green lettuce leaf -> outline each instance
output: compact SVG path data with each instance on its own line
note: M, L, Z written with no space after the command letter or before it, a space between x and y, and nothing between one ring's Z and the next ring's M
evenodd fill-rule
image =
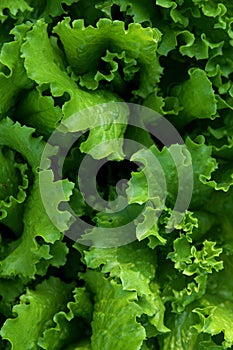
M49 0L45 1L35 0L27 0L27 1L32 9L34 10L30 17L43 18L47 21L45 22L49 23L52 22L52 19L60 16L65 14L69 11L64 9L64 5L71 6L72 4L77 2L77 0Z
M120 280L124 291L136 292L139 300L134 302L140 305L143 314L147 315L148 319L147 321L155 334L169 331L165 325L164 326L163 315L165 310L160 296L159 287L156 283L155 278L155 269L157 264L155 254L147 247L146 242L142 243L136 242L114 249L104 249L92 248L88 251L84 251L84 260L87 266L92 269L97 269L100 267L103 274L107 274L116 281Z
M116 80L122 79L117 71L118 63L113 58L123 59L123 69L125 76L123 77L126 81L134 79L134 75L139 70L137 79L139 86L133 93L139 96L145 97L151 92L158 82L161 72L161 68L159 64L156 51L158 43L160 39L160 33L156 29L148 28L144 28L138 24L130 24L127 30L125 30L124 23L119 21L112 21L108 19L102 19L98 22L96 27L89 26L85 28L82 20L75 21L70 26L70 19L67 18L54 28L54 32L59 35L65 50L66 56L71 67L80 78L81 85L93 89L98 88L98 83L101 79L112 80L117 73ZM107 75L103 74L98 70L98 66L102 61L108 62L112 62L110 66L112 67ZM72 45L68 45L68 38L72 41ZM135 49L135 37L137 37L137 44ZM80 52L75 49L80 47Z
M7 113L11 108L15 107L15 102L19 94L23 90L28 89L32 87L32 82L27 76L25 69L23 65L23 61L21 57L20 48L26 33L30 28L32 24L29 23L16 26L11 30L10 34L14 35L14 40L6 43L2 46L0 54L0 91L1 95L0 110L0 119L7 114Z
M92 348L99 349L107 349L112 348L116 349L121 349L127 344L129 350L139 349L141 346L143 341L146 337L146 333L144 327L136 319L141 316L142 312L141 307L134 302L137 300L136 292L127 291L122 289L121 285L117 284L115 281L106 279L100 272L90 270L82 277L86 280L87 287L91 289L95 296L94 314L92 324L92 335L91 340Z
M31 127L34 127L39 135L43 135L47 138L51 135L54 130L58 127L60 121L63 117L62 111L59 105L55 106L55 102L52 96L44 96L38 89L34 89L29 91L19 103L17 111L17 120Z
M212 155L212 147L206 145L203 137L200 137L195 140L196 142L192 141L189 137L186 140L186 144L192 158L192 165L194 177L194 183L190 208L194 210L198 210L204 206L207 202L213 192L208 183L211 177L218 165L216 159Z
M194 68L189 70L190 79L172 89L172 94L178 98L183 108L181 115L182 120L179 122L184 125L194 119L199 118L208 118L212 119L216 117L217 106L215 96L212 85L205 72L200 69Z
M74 295L74 301L69 301L67 305L68 312L61 311L55 314L53 320L56 326L51 328L47 327L43 333L43 337L39 338L38 344L41 348L46 349L61 349L61 347L66 348L69 344L77 342L78 339L82 339L86 336L88 336L90 332L87 325L91 322L92 316L92 305L89 296L84 288L77 288L73 291Z
M69 350L106 349L152 350L159 349L188 350L229 349L233 347L232 319L233 309L232 257L233 249L232 233L233 183L233 125L232 121L233 101L233 7L231 1L181 0L89 0L2 0L0 4L0 144L0 331L0 349L65 349ZM147 132L130 125L131 107L117 102L132 102L152 108L173 123L185 142L185 146L178 144L164 145ZM84 167L87 182L84 189L77 174L84 158L104 162L108 174L98 173L96 182L100 195L109 202L104 211L98 211L87 203L82 195L95 181L93 168L86 163ZM63 144L63 132L81 136L69 153L65 161L61 180L52 170L54 164L60 166L59 149L50 145L51 155L40 164L47 140L62 123L58 137L62 150L67 148L66 139ZM79 218L96 227L86 232L81 226L73 229L81 240L75 244L64 235L71 228L73 216L63 208L68 203ZM134 140L145 147L139 151L128 145L126 139ZM124 246L118 246L118 236L112 232L122 233ZM175 205L180 192L182 198L179 209ZM109 248L98 248L103 240ZM120 212L116 211L122 203L127 205ZM136 163L120 162L125 157ZM118 186L119 177L128 179ZM125 244L132 231L131 243ZM184 175L191 168L188 180ZM80 241L96 247L81 245Z
M0 184L1 189L0 194L0 209L1 213L0 220L3 224L10 228L15 234L20 234L22 230L23 226L21 220L23 212L23 204L26 198L26 192L29 183L27 174L28 168L26 164L21 164L15 161L15 156L14 152L9 149L0 148L0 162L2 167L0 171Z
M22 46L22 54L25 59L25 66L29 77L41 86L45 86L50 88L53 97L63 96L67 92L69 96L69 100L63 104L62 110L65 119L80 111L86 108L97 105L101 103L116 101L120 101L120 99L114 94L109 91L102 90L91 93L80 88L68 75L61 61L57 51L53 47L48 37L47 29L47 25L43 20L39 20L28 34L25 42ZM107 138L101 127L97 127L100 136L100 140L104 141L115 138L115 134L117 133L118 139L107 146L110 148L106 151L102 145L102 151L99 149L98 159L113 154L112 157L119 158L119 152L122 158L122 142L118 140L124 132L126 126L114 126L108 131L109 135ZM40 128L48 125L49 121L46 120L50 115L46 113L37 113L38 121L36 124L40 123ZM92 130L87 141L90 145L89 147L96 143L96 136L94 136L97 132ZM37 71L35 71L35 52L37 52L37 58L39 63ZM60 113L58 113L56 122L53 117L53 123L58 123L60 119ZM42 44L38 51L38 41ZM44 69L49 63L49 70ZM32 114L35 107L31 107ZM120 142L120 147L115 144ZM83 145L83 151L85 151L85 145ZM42 120L46 117L45 122ZM109 128L109 124L105 127ZM123 120L126 117L122 116ZM90 127L92 123L87 126ZM84 125L86 122L84 119Z
M26 293L20 297L20 304L14 306L13 311L17 316L6 321L1 330L1 335L3 339L7 339L11 343L12 349L35 349L37 346L38 339L46 328L53 323L53 317L58 311L66 308L66 303L70 300L71 294L72 284L67 284L56 278L50 276L50 279L46 280L40 284L38 284L35 290L27 289Z
M36 266L41 259L49 260L56 267L59 260L60 264L64 264L67 249L64 243L59 243L57 247L55 242L61 239L61 234L55 226L51 222L47 214L42 201L40 191L38 171L41 157L44 147L44 142L39 138L34 138L32 134L35 130L24 126L22 128L19 123L14 123L9 119L3 119L0 125L0 139L2 144L11 148L16 151L27 160L28 164L34 174L33 184L30 193L25 204L23 221L24 225L24 229L21 237L16 241L12 243L12 247L9 249L9 253L1 263L1 275L7 277L21 275L33 277L37 271ZM53 196L54 203L57 203L57 207L62 200L68 200L72 192L73 184L64 180L64 189L66 194L64 195L57 192L55 198ZM56 253L54 259L50 252L52 251ZM36 241L42 237L42 244ZM45 176L49 176L50 173L45 172ZM56 245L50 248L51 243Z
M165 335L161 335L158 337L160 348L163 350L176 350L180 349L185 350L190 350L199 349L199 345L200 339L198 339L198 332L192 327L195 322L195 315L192 313L193 305L188 306L184 312L178 315L170 313L167 318L170 329L171 327L171 332Z
M28 1L20 0L2 0L0 6L0 21L3 22L9 17L4 13L5 8L6 9L8 9L11 17L16 18L18 17L20 13L24 13L26 11L32 11L32 9L27 2Z
M132 17L134 22L137 23L142 23L147 22L151 23L150 20L153 16L155 13L155 7L153 2L149 1L145 4L146 3L141 0L136 0L133 2L128 1L130 0L112 0L108 1L100 1L100 3L96 5L96 7L105 13L111 18L114 16L114 11L112 15L112 9L114 5L119 7L120 11L123 12L126 18Z
M4 276L20 275L32 277L39 271L40 273L40 267L36 265L43 259L47 260L47 267L50 263L55 266L64 264L67 251L65 243L59 243L57 247L55 242L61 239L61 234L57 228L51 222L47 214L41 199L39 183L38 179L35 181L29 197L25 205L24 224L24 230L22 235L17 242L14 242L14 248L6 258L1 263L1 275ZM71 183L66 182L65 197L64 199L58 191L57 196L57 205L63 200L68 200L72 190L73 186ZM42 271L46 272L47 269L43 267ZM52 252L57 254L53 257ZM57 216L59 216L59 211L57 211Z
M195 308L194 312L199 316L200 320L195 327L199 333L203 332L209 334L213 336L219 334L223 332L224 336L224 340L222 343L222 348L224 349L231 348L233 344L232 325L232 319L233 305L232 301L226 300L223 301L222 298L214 297L207 295L202 301L202 307Z
M186 236L182 235L174 241L174 251L169 253L167 257L175 263L174 267L183 274L189 277L194 275L193 281L189 282L185 288L180 290L174 290L174 298L172 304L174 311L179 313L184 310L185 307L196 299L200 299L205 293L207 284L207 274L211 274L214 270L219 271L223 269L223 262L218 259L223 249L214 247L217 243L205 240L202 246L198 251L195 245L191 244Z
M12 312L12 308L21 294L25 291L25 286L28 281L27 280L27 279L24 280L16 278L11 280L7 279L0 279L0 293L1 297L0 306L0 310L1 314L8 318L13 316Z
M74 81L70 78L65 70L61 57L58 55L59 51L56 46L56 41L49 39L47 31L47 25L43 20L39 20L34 25L31 31L27 35L25 42L21 47L22 54L25 59L25 66L28 76L40 86L45 86L50 88L52 96L56 97L63 96L66 91L69 94L70 100L64 103L63 109L65 117L67 117L85 108L102 102L102 103L116 99L115 95L107 92L108 91L99 91L91 94L79 88ZM35 52L37 52L36 56L38 61L37 68L35 72ZM39 49L37 44L38 40L41 44ZM49 65L49 70L44 68Z

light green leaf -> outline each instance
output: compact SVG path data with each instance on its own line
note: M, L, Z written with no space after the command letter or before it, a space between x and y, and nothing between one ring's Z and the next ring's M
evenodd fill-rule
M216 116L217 106L214 91L212 85L205 72L198 68L194 68L189 70L189 79L173 88L172 94L178 98L183 108L181 115L182 120L180 120L181 125L186 124L192 120L197 119L202 119L207 118L214 119Z
M56 97L65 95L63 94L67 92L70 98L69 101L65 102L62 108L65 119L84 109L98 104L120 100L118 97L109 91L102 90L91 93L81 89L68 75L61 63L60 58L52 46L47 33L47 24L42 20L39 19L28 34L25 42L22 46L23 57L25 57L25 67L30 78L34 80L40 86L49 86L51 91L52 96ZM106 125L106 129L110 127L110 131L106 133L98 126L98 131L100 142L111 140L108 144L108 148L106 151L104 145L98 148L98 159L110 155L114 158L122 157L122 149L120 137L125 129L126 125L123 125L123 130L120 124L115 126ZM95 155L90 149L96 142L96 136L97 130L92 131L86 143L83 147L83 151L89 151ZM42 119L40 119L40 127L48 125L46 118L44 125ZM35 51L38 62L37 68L35 72ZM87 118L81 122L87 124ZM41 44L38 49L38 40ZM93 126L91 121L88 127ZM90 115L91 109L88 117L94 119ZM114 118L114 114L112 114L110 119ZM80 130L77 124L76 126L77 130ZM126 116L122 115L124 121ZM58 115L57 123L60 118ZM115 135L118 139L114 140ZM108 116L110 115L108 109Z
M1 0L0 7L0 21L3 22L7 19L8 16L6 14L5 15L3 10L8 9L10 14L13 18L17 18L17 15L26 11L32 12L32 8L28 5L27 1L23 0Z
M50 277L50 279L44 281L36 287L35 291L27 289L27 292L20 297L20 304L14 306L13 311L17 316L12 319L8 319L3 326L0 333L3 338L9 340L12 346L12 349L23 350L27 348L29 350L33 350L37 348L38 339L46 328L53 323L53 316L60 310L65 308L70 296L72 286L65 283L54 277Z
M223 332L224 336L224 340L222 343L222 348L225 349L232 347L233 343L232 325L233 323L232 312L233 314L233 303L227 300L223 300L215 296L207 296L203 299L202 303L205 307L196 308L193 310L199 317L200 321L195 327L199 333L202 332L213 335L216 335Z
M137 63L140 69L138 78L139 82L139 88L134 91L134 94L145 97L152 91L159 79L161 71L156 52L158 43L160 39L160 32L153 28L144 28L138 23L130 24L126 31L123 22L117 21L112 21L108 19L100 19L96 28L89 26L85 28L83 20L76 20L70 26L70 18L65 19L55 27L54 32L59 35L64 47L67 58L71 67L77 74L82 76L81 83L86 86L85 80L88 79L88 87L95 88L99 78L100 74L97 67L101 59L109 52L113 54L117 53L123 55L125 62L129 62L132 67ZM90 85L90 71L93 77L94 84ZM126 75L128 71L127 65L123 66ZM68 37L72 44L68 45ZM135 37L137 37L137 41L135 45Z
M157 332L167 332L168 330L164 323L163 319L165 310L160 296L159 287L154 281L155 277L156 259L154 252L147 247L146 242L142 243L136 242L128 245L113 249L102 249L92 248L88 251L84 251L84 259L88 267L96 269L101 266L101 270L103 274L108 274L116 281L120 280L122 285L122 289L126 291L136 292L138 296L138 303L142 309L142 313L148 315L149 323L154 326Z
M186 237L183 235L174 241L174 252L169 253L168 257L175 263L175 267L185 275L190 276L195 274L210 273L214 270L218 271L223 269L223 265L222 261L218 261L217 259L222 252L222 248L215 248L216 243L206 240L203 242L203 246L201 250L197 250L195 246L191 246Z
M22 128L19 123L14 123L9 119L5 119L0 122L0 144L7 146L18 152L22 156L26 159L34 174L34 182L29 195L25 204L23 221L24 227L22 236L14 243L10 252L1 263L1 275L7 277L21 275L33 277L37 273L36 265L42 258L49 260L56 266L58 261L50 253L50 243L54 243L61 238L61 234L55 226L51 222L47 214L42 202L39 183L38 170L42 153L44 148L44 142L39 138L34 138L32 134L35 130L24 126ZM72 192L73 184L64 180L63 187L65 194L61 194L55 190L58 183L53 183L55 196L53 200L56 209L62 200L68 200ZM61 254L61 263L65 263L64 255L67 251L65 247L61 246L58 255ZM35 239L42 238L45 244L39 245ZM50 173L49 171L44 174L48 182ZM57 248L52 248L55 252ZM57 210L57 217L59 214ZM62 214L64 218L65 213Z
M135 302L137 298L136 292L127 291L122 289L121 285L117 284L115 281L106 279L100 272L90 270L82 277L86 280L87 287L91 289L95 296L95 302L93 319L92 324L92 334L91 341L92 345L96 350L113 348L116 350L126 347L130 350L140 349L143 341L146 337L145 330L141 324L137 322L137 317L141 316L142 312L141 308Z

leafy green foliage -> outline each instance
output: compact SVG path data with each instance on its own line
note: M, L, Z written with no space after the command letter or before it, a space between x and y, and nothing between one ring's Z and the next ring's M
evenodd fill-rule
M133 0L1 0L0 5L0 295L0 349L49 349L85 350L112 349L147 350L151 349L180 350L229 349L233 347L233 263L233 221L232 217L233 199L233 125L232 121L233 101L233 6L230 0L215 1L195 0ZM96 208L92 193L85 197L79 170L82 164L86 172L86 187L93 185L93 169L83 161L87 155L95 162L108 163L104 171L99 170L96 180L96 189L103 201L106 210ZM52 170L61 166L61 158L67 145L62 128L58 136L63 142L60 149L53 146L50 136L61 125L70 132L80 136L65 157L62 172ZM184 142L174 142L167 129L169 142L163 143L159 136L160 128L153 116L161 114L174 125ZM72 216L65 208L66 203L71 206L77 217L91 225L87 232L82 226L73 228L75 237L82 238L74 243L66 232L72 225ZM149 119L142 123L138 112L134 117L137 126L131 124L131 107L125 101L148 107L155 113L149 113ZM120 246L112 233L115 228L127 238L129 222L134 235L129 243ZM182 204L186 210L173 210L180 191L184 194ZM46 145L52 152L51 158L40 164ZM44 206L41 188L46 192L52 218ZM158 138L146 131L146 121L156 128ZM102 238L115 244L103 248L100 243ZM180 181L191 167L193 174L185 181ZM189 207L185 206L190 190L192 194ZM107 113L102 106L111 105L111 113ZM144 147L139 148L130 144L129 139ZM108 235L98 236L100 227ZM86 238L90 246L80 245ZM95 116L90 110L95 105Z

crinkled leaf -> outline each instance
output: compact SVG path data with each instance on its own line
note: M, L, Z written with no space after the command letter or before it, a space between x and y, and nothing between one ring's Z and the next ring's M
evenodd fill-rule
M42 154L44 146L44 142L42 141L40 137L36 138L33 136L35 129L29 128L25 126L21 126L18 122L14 123L10 118L5 118L0 123L0 146L7 146L20 154L28 163L34 173L37 173L37 167L39 167L40 161Z
M92 346L96 349L106 349L113 348L117 350L123 348L126 344L129 350L139 349L146 336L145 330L141 324L137 322L137 317L141 316L142 312L141 307L134 302L137 300L136 292L127 291L122 289L122 286L116 283L115 281L106 279L100 272L90 270L82 277L86 280L87 287L91 289L95 296L95 302L93 319L92 324L92 335L91 340Z
M63 115L60 107L54 105L55 103L52 96L45 96L39 91L35 89L29 92L24 97L20 102L17 111L17 119L21 122L31 127L36 128L38 134L43 135L48 138L54 130L58 126L58 122L62 119Z
M17 234L21 233L23 227L21 219L23 212L23 204L26 198L26 192L29 183L27 174L28 168L26 164L20 164L15 161L15 153L8 148L4 155L0 147L0 162L2 167L0 173L0 180L1 194L2 198L0 201L0 213L1 211L0 219L4 225L8 227Z
M24 224L24 230L22 236L18 241L11 253L2 261L1 265L2 269L1 274L4 276L20 275L33 277L37 271L36 265L42 259L48 260L48 262L55 266L65 263L65 255L67 252L67 248L61 243L60 248L56 247L56 241L61 239L61 234L57 227L54 226L49 217L44 206L41 198L40 189L38 178L36 178L33 185L30 195L25 205ZM56 190L58 183L54 182L54 187L52 192L56 195L52 197L55 210L55 215L56 223L60 222L64 219L64 224L69 220L70 215L57 209L59 204L63 201L68 201L72 192L73 184L67 181L62 182L63 194ZM44 242L41 245L36 242L40 236ZM47 182L51 184L51 179L47 177ZM52 252L56 253L54 258ZM54 246L50 247L51 242Z
M132 16L135 23L151 22L150 21L150 20L155 12L155 7L152 1L148 1L146 4L141 0L136 0L133 2L128 1L130 0L111 0L109 1L100 1L100 2L96 7L105 13L110 17L111 17L111 12L113 5L115 5L119 6L121 12L122 12L127 16Z
M191 208L195 209L199 209L206 203L212 192L211 188L205 184L210 180L212 174L217 167L217 163L215 159L211 156L212 152L211 146L206 146L202 137L197 142L193 142L190 138L187 138L186 143L188 149L191 155L192 159L192 165L194 177L194 184L193 191L192 195Z
M198 332L202 332L213 335L216 335L223 332L224 336L224 340L222 343L222 348L225 349L232 347L233 343L232 326L233 320L232 316L233 310L233 302L226 300L223 301L222 299L215 296L209 296L207 295L202 302L204 307L195 308L194 312L199 316L200 320L195 327Z
M175 268L179 270L183 274L187 276L196 276L192 282L189 282L185 288L181 290L174 290L173 310L177 312L183 311L186 306L195 300L203 296L206 290L207 274L211 274L214 270L219 271L223 269L223 262L218 259L223 249L214 247L217 243L205 240L201 249L198 251L194 244L193 246L184 235L182 235L174 241L174 251L169 253L168 256L175 264Z
M17 299L24 291L27 280L17 279L16 278L12 280L6 279L0 279L0 293L1 297L0 306L0 312L6 317L12 317L12 307L17 301Z
M7 9L9 10L10 15L14 18L18 17L17 16L20 12L22 13L26 11L32 11L32 8L28 5L27 1L23 0L2 0L0 4L0 21L3 22L7 19L8 16L4 13L4 10Z
M38 169L44 145L41 139L32 137L34 129L28 128L17 123L14 124L10 119L4 119L0 125L0 139L1 144L12 148L24 157L32 168L34 175L34 182L32 187L24 209L24 228L22 236L14 244L9 254L1 263L1 274L8 277L17 275L34 276L36 272L36 265L43 257L46 261L54 259L50 253L50 246L46 244L39 245L35 238L41 236L46 243L53 243L61 238L61 234L51 222L47 214L41 199L40 189L37 169ZM55 197L53 196L54 205L57 202L57 208L60 202L64 200L68 200L74 185L65 180L63 186L66 194L61 194L55 190ZM64 256L65 247L61 247L61 251L57 253ZM53 265L57 265L56 258ZM50 175L46 171L45 176ZM64 263L64 258L60 261ZM53 184L56 188L56 183Z
M177 96L180 102L183 107L180 118L183 119L179 122L183 125L190 121L194 119L210 118L211 119L215 118L216 114L217 106L214 91L211 83L206 74L203 70L197 68L189 69L189 74L190 78L183 83L173 88L172 92L174 96Z
M216 260L222 252L222 248L215 248L216 243L205 240L203 243L203 246L201 250L197 250L195 246L190 244L185 236L182 236L174 241L174 252L168 254L168 258L175 262L175 268L179 269L184 274L188 276L195 275L193 274L212 273L213 269L217 271L223 269L223 265L221 261Z
M198 339L198 335L197 331L193 327L195 320L195 316L192 312L193 306L191 305L182 312L182 313L178 315L170 313L167 318L170 329L171 327L171 332L164 335L160 335L158 339L159 339L160 348L164 350L192 350L199 349L198 344L199 346L200 339Z
M26 33L30 28L31 24L27 23L14 27L10 33L13 35L15 40L5 43L2 48L0 54L0 91L1 95L0 110L0 118L5 115L11 108L15 106L15 101L19 93L23 90L32 87L32 83L28 77L27 77L22 58L19 56L21 55L20 50L24 37Z
M38 338L49 325L53 324L53 317L58 311L66 308L66 304L70 297L72 285L67 284L54 277L53 277L43 282L36 287L35 291L27 289L26 294L23 294L20 298L20 304L13 306L13 312L17 315L15 318L7 320L1 330L1 336L5 339L9 340L12 346L12 349L35 349L37 346Z
M125 246L113 249L103 249L91 248L90 251L86 251L84 257L87 266L95 269L101 266L103 274L108 273L113 278L121 281L123 290L134 292L135 290L139 298L138 302L142 309L142 312L148 316L150 324L154 326L157 330L157 332L166 332L168 331L163 322L164 308L160 297L159 288L153 281L155 277L156 258L154 252L149 249L146 244L136 242Z
M68 75L59 62L60 59L50 42L47 32L47 25L41 20L39 20L28 34L25 42L22 47L23 57L25 57L25 65L28 75L40 85L50 86L51 93L54 97L63 96L64 93L68 93L70 100L64 103L63 108L62 108L65 118L69 117L83 109L102 103L114 101L119 101L119 98L109 91L102 90L91 93L81 89L76 84ZM121 153L121 143L119 138L122 134L122 128L119 126L113 127L113 130L110 129L107 138L99 126L98 131L100 137L100 141L105 141L110 138L113 142L108 144L108 148L107 152L102 144L102 149L98 149L99 152L98 157L104 157L113 153ZM94 136L92 131L87 141L91 145L89 147L96 143L96 136ZM37 52L37 58L39 63L35 72L35 52ZM116 134L117 132L118 140L114 141L115 132ZM38 48L38 41L41 43L40 48ZM120 143L120 146L116 147L116 143ZM92 126L92 123L88 125L88 127ZM44 125L48 125L46 121ZM109 128L109 124L105 127ZM115 158L120 157L116 155Z
M59 35L64 47L68 61L77 74L85 78L87 73L89 80L91 70L93 75L94 85L88 87L95 88L95 81L101 72L97 73L100 60L106 55L107 50L111 52L120 54L125 52L125 61L135 59L140 69L139 74L139 87L133 92L137 95L145 97L151 92L158 81L161 73L161 70L156 53L158 41L160 40L160 34L157 30L150 28L144 28L139 24L130 24L127 30L125 30L124 23L119 21L111 21L107 19L100 19L96 28L89 26L85 28L82 20L75 21L70 26L70 20L69 17L55 27L54 32ZM68 45L68 39L72 41L72 45ZM86 86L85 80L81 80L82 84ZM137 37L136 45L134 38ZM126 67L126 74L128 70Z
M88 335L87 324L91 321L92 315L92 305L89 296L84 288L76 288L73 293L74 293L74 301L68 302L67 307L69 311L67 312L61 311L56 314L53 318L53 320L56 325L55 327L47 328L43 333L43 337L39 338L38 344L41 348L46 349L61 349L61 347L67 347L69 344L77 342L78 339L83 339L85 334ZM87 322L85 324L84 320Z

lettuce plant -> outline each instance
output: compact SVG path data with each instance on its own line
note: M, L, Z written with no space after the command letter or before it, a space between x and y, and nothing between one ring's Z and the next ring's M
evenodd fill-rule
M232 159L233 155L233 41L233 6L229 0L216 1L194 0L133 0L0 0L0 7L0 255L0 348L18 350L48 349L85 350L124 350L233 349L233 221L232 217L233 199L232 187L233 181ZM148 111L148 122L155 123L154 115L162 115L182 138L182 143L174 141L166 128L161 131L170 142L162 142L137 118L137 127L129 121L130 109L134 105L141 106L142 111ZM114 227L118 233L130 222L135 238L122 244L101 246L96 239L98 229L103 229L109 240ZM89 159L102 165L96 175L96 186L100 197L105 201L107 210L97 210L90 190L93 179L92 169L84 159ZM89 224L91 228L84 233L81 226L74 229L65 205L69 205L77 217ZM66 141L63 137L67 130L74 132L77 137L65 154ZM184 208L174 211L177 196L182 189ZM179 182L179 177L191 166L192 175L187 182ZM153 172L152 157L159 165L159 173ZM53 135L57 135L61 149L51 142ZM81 167L87 170L80 184L79 172ZM82 187L88 188L89 197L84 199ZM42 191L47 193L47 208L43 200ZM111 105L110 113L105 115L103 108ZM44 157L46 148L51 151L50 157ZM143 146L140 150L133 148L136 143ZM97 111L92 116L85 111ZM159 136L159 124L154 124ZM47 209L52 208L52 219Z

